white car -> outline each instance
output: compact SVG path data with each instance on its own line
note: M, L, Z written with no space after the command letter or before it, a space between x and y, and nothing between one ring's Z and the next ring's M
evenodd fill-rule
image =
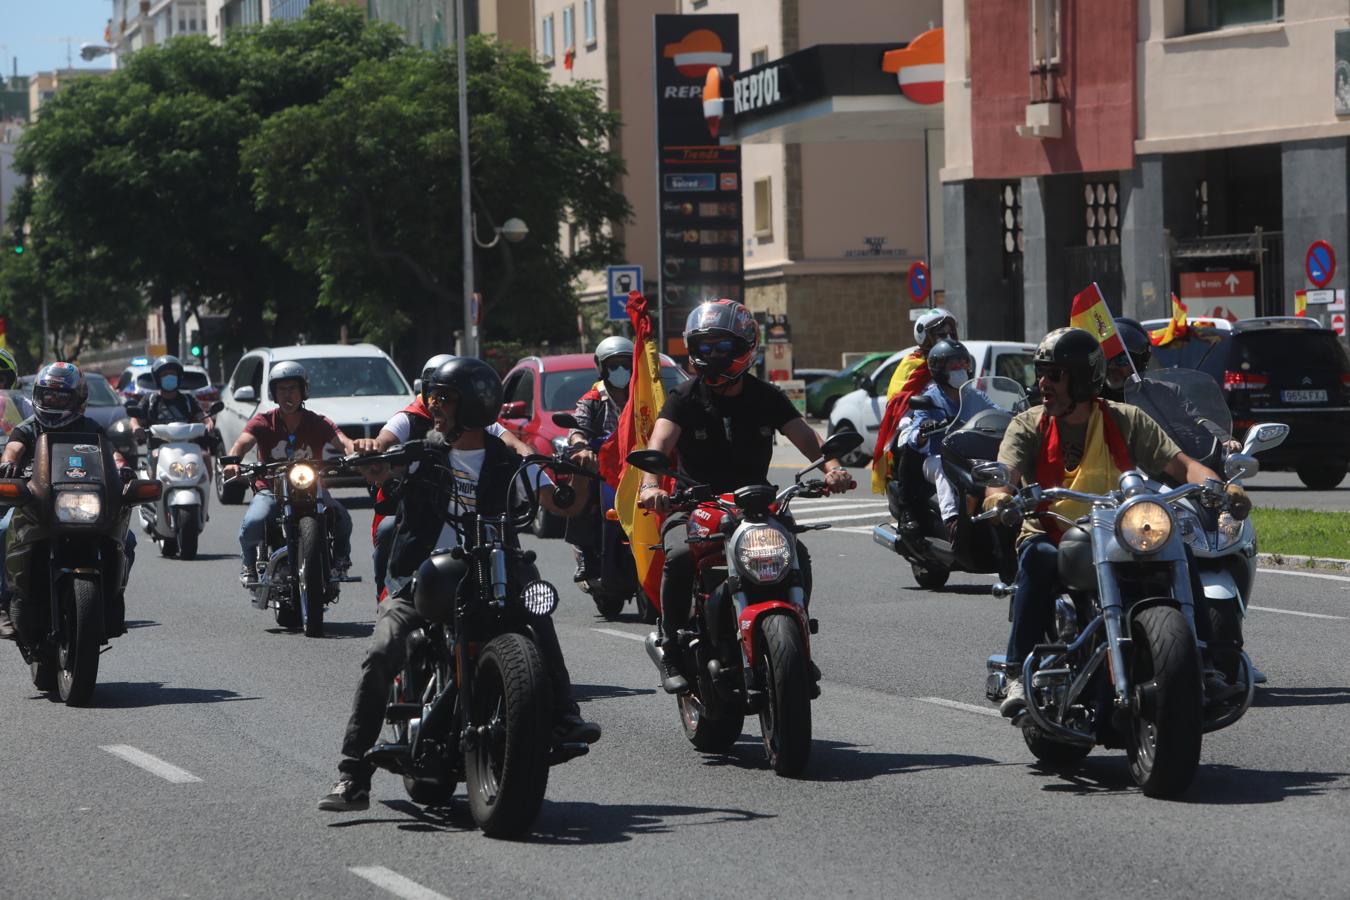
M254 349L245 354L237 365L223 392L224 409L215 417L225 448L231 448L253 415L273 409L277 405L268 398L267 376L274 363L292 359L304 366L309 382L309 396L304 406L333 420L349 438L375 437L387 420L414 400L413 392L393 361L376 346L369 344L345 345L323 344ZM215 481L218 499L223 503L242 503L246 486L241 479L224 486L218 477ZM329 457L339 454L329 449Z
M899 362L918 346L914 345L892 355L870 376L860 380L858 389L838 399L831 411L828 431L831 435L840 431L856 431L864 435L863 444L843 461L847 465L856 466L864 464L870 460L886 405L886 390ZM971 340L962 342L976 362L976 377L999 376L1011 378L1029 389L1034 384L1034 368L1032 360L1036 345L1028 343Z

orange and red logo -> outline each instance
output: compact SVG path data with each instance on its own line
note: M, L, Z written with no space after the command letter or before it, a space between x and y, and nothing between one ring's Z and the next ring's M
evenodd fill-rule
M702 80L710 69L717 66L729 66L732 62L732 55L724 51L720 37L713 31L706 29L699 29L691 32L678 42L666 45L663 54L665 58L672 59L677 70L688 79Z
M896 74L901 93L914 103L927 105L941 103L944 95L944 59L943 28L937 28L925 32L917 37L904 48L886 52L883 58L882 71Z

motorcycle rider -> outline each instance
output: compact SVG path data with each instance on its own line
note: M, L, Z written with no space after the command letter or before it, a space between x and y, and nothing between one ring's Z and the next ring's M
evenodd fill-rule
M677 451L680 469L691 479L710 485L715 494L728 492L747 485L767 483L775 430L787 437L808 461L818 460L822 442L781 390L747 373L754 359L760 330L749 310L737 301L721 299L704 303L689 313L683 335L695 376L670 392L655 424L647 448L668 454ZM687 541L687 514L671 515L662 528L665 559L661 591L661 646L668 649L689 618L696 564ZM640 506L664 515L670 512L670 493L661 487L656 476L645 472L640 483ZM834 458L824 462L825 480L831 493L843 492L855 486L846 469ZM675 660L676 653L664 654L662 688L668 693L682 692L689 687ZM809 557L798 541L798 555L809 600Z
M617 429L619 417L628 399L628 387L631 380L634 345L630 339L616 335L605 338L597 346L593 357L600 380L578 399L573 415L579 425L567 434L567 444L573 451L573 461L591 471L599 471L599 460L590 443L614 433ZM580 583L595 577L599 561L597 557L601 531L595 509L568 519L565 539L574 548L577 564L574 581Z
M179 387L185 370L181 362L173 355L163 355L155 359L150 372L158 390L150 395L138 412L143 412L144 416L133 414L138 424L136 435L137 440L144 439L143 425L179 423L203 423L209 434L215 425L193 395L182 392ZM157 448L151 448L149 468L152 478L155 474L158 454Z
M33 386L34 415L17 425L10 433L0 461L0 478L20 478L30 463L39 436L44 433L106 433L98 422L84 415L88 394L88 386L79 368L68 362L56 362L44 366L38 373ZM42 641L47 616L44 610L23 610L23 587L26 583L31 554L27 550L32 540L24 535L38 531L39 526L31 512L21 509L13 511L15 519L5 533L5 581L13 590L9 616L18 635L29 647ZM124 597L119 593L109 608L109 616L105 626L107 637L115 637L125 633ZM124 549L128 574L134 562L136 539L130 528L124 534ZM115 449L113 453L115 464L125 468L125 459ZM0 636L13 637L15 632L0 630Z
M227 455L241 457L256 446L260 462L300 459L322 460L325 446L331 446L345 454L355 452L353 442L329 419L303 407L309 393L307 373L299 362L288 360L275 363L269 372L268 393L277 408L253 415ZM241 523L239 535L241 550L240 580L246 584L256 579L258 554L266 539L266 526L273 513L276 500L268 481L259 478L254 485L255 493ZM350 567L350 538L352 527L350 513L324 488L324 504L337 515L333 535L334 568L344 574ZM230 479L239 476L239 465L232 464L222 467L222 477Z
M389 594L381 604L371 643L364 660L342 746L338 780L318 806L331 812L368 809L372 765L363 758L379 736L391 687L404 662L407 635L425 624L412 599L412 576L427 561L433 549L459 546L461 540L455 528L445 524L442 508L443 494L422 482L413 467L400 485L389 485L390 492L399 495L398 530L389 567ZM501 379L492 367L476 358L454 358L422 381L435 421L435 434L428 437L450 443L450 464L455 472L452 513L476 510L499 512L508 479L519 469L520 457L485 428L494 421L502 402ZM535 622L540 649L552 683L557 720L555 741L593 743L600 738L600 726L582 720L579 708L571 695L571 682L550 617ZM538 499L549 511L561 516L574 515L585 503L585 488L579 488L568 507L557 504L552 484L535 466L529 481L539 483ZM469 562L464 562L460 578L469 573Z
M0 347L0 420L5 423L0 432L6 431L34 414L31 403L21 392L8 393L13 389L19 378L17 362L8 349ZM5 577L4 567L0 565L0 639L12 639L15 632L9 616L10 597ZM5 535L13 516L13 510L9 509L0 519L0 547L4 546Z
M955 418L960 408L960 387L974 376L974 359L962 343L953 339L943 339L935 344L928 353L927 362L932 380L920 395L933 401L935 409L911 409L902 420L897 431L902 470L916 467L905 459L912 454L919 457L918 469L925 472L932 470L932 480L936 486L941 517L949 539L954 543L958 510L956 491L946 477L940 465L932 466L929 461L938 462L936 441L930 439L930 433ZM909 503L923 503L927 499L921 497L922 484L906 489ZM921 522L923 516L915 516Z
M1011 492L1027 481L1046 487L1064 486L1087 493L1104 493L1116 488L1120 473L1137 467L1156 477L1166 474L1178 482L1202 484L1219 478L1212 470L1183 453L1151 418L1134 406L1098 399L1105 379L1105 356L1095 336L1080 328L1061 328L1046 335L1032 358L1044 404L1016 415L1004 436L997 460L1010 469L1012 486L987 488L983 506L987 510L1006 503ZM999 709L1004 717L1013 717L1026 705L1026 691L1019 674L1026 655L1043 640L1052 619L1054 599L1061 591L1056 563L1061 530L1054 520L1027 515L1018 538L1018 571L1013 598L1013 621L1007 650L1008 692ZM1239 485L1226 487L1235 517L1244 517L1251 504ZM1048 508L1073 520L1087 511L1084 505L1073 501L1057 501ZM1195 592L1196 626L1203 640L1208 630L1208 615L1203 609L1203 591Z

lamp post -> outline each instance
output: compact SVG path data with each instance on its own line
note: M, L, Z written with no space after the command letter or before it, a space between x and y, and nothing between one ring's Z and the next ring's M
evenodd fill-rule
M467 89L467 46L463 0L455 0L458 101L458 112L461 160L461 217L463 272L463 315L464 327L463 356L474 357L479 355L477 328L472 300L474 294L473 223L471 200Z
M80 53L81 59L87 62L93 60L98 57L116 52L116 48L112 46L90 43L83 43L80 47Z

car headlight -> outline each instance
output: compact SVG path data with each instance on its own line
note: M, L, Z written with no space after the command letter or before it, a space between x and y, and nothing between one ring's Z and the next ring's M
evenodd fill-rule
M1229 512L1225 511L1218 515L1217 532L1218 545L1215 550L1223 550L1238 542L1243 536L1244 522L1236 519Z
M1117 536L1124 545L1134 552L1145 554L1155 552L1163 547L1170 538L1173 526L1172 516L1164 505L1150 501L1140 501L1127 505L1117 519L1116 528Z
M56 499L56 512L58 521L65 523L86 524L96 522L101 512L101 496L95 491L64 491L58 493Z
M289 480L292 486L299 489L306 489L312 486L315 480L316 476L315 470L310 466L306 465L296 465L291 468L288 475Z
M735 542L735 554L738 565L746 575L759 584L768 584L780 581L786 574L792 561L792 548L787 535L773 526L761 525L744 529Z

